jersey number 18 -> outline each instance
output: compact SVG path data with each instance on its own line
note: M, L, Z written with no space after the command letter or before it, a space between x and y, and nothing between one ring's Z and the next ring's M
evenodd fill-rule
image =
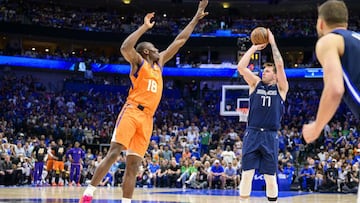
M147 91L152 91L150 92L156 93L157 91L157 84L155 80L149 79L148 82Z

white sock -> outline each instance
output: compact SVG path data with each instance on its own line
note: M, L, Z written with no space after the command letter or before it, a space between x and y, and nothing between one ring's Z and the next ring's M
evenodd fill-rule
M96 187L91 185L90 183L85 190L84 193L84 195L91 196L93 196L93 194L96 189Z
M127 198L125 198L123 197L121 202L124 203L131 203L131 199Z

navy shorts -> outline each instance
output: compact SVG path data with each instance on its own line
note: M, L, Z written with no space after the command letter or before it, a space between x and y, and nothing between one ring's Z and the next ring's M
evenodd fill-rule
M278 164L278 149L279 143L278 138L277 131L264 130L256 129L250 129L248 128L245 133L243 140L242 159L242 170L258 169L259 173L262 174L274 175L276 173Z

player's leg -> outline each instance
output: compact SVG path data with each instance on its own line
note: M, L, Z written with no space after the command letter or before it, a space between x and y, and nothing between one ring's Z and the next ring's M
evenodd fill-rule
M76 167L75 178L75 182L77 186L81 186L80 183L81 172L82 166L81 165L77 165Z
M126 166L123 185L122 187L123 193L122 203L130 203L132 197L136 182L136 176L138 173L139 168L142 163L143 158L149 145L152 132L153 128L153 116L148 115L141 111L136 112L138 113L133 112L137 119L138 117L137 123L139 128L134 134L133 139L131 139L129 144L127 157L126 160Z
M259 172L264 175L266 186L266 195L268 199L269 202L277 202L278 194L278 188L276 174L277 169L278 165L278 144L277 133L276 131L272 131L270 132L263 132L263 135L264 139L262 144L263 146L261 151L262 155L262 158L260 164Z
M241 202L248 202L249 200L252 187L252 181L255 171L255 169L259 168L260 160L260 154L258 151L259 143L261 143L260 139L258 135L258 131L250 129L247 129L244 136L243 147L242 155L243 153L242 162L242 172L239 190L240 188L240 196Z
M360 181L359 183L357 197L357 203L360 203Z
M105 157L96 169L93 176L90 184L93 186L97 186L103 178L107 173L112 165L117 159L123 149L123 146L120 144L115 142L111 142L110 148L109 151Z
M72 163L70 167L69 182L69 186L72 186L74 180L75 170L75 165L73 164Z
M56 180L52 181L52 185L55 186L59 184L60 169L59 171L59 169L60 161L54 161L53 166L53 170L55 175L52 177L55 177L55 179Z
M240 183L240 198L241 202L248 202L252 188L252 182L255 171L255 169L251 169L242 172L242 177Z
M278 187L277 182L276 175L272 175L264 174L264 176L266 184L266 195L268 199L269 202L277 202L278 194Z
M133 111L130 109L126 109L126 105L119 114L113 134L112 140L111 142L109 151L105 157L96 169L90 183L84 192L83 196L80 200L80 202L91 202L92 197L96 187L100 182L109 170L113 163L116 161L122 150L126 149L132 139L135 133L136 129L136 115L132 115ZM128 163L125 164L128 165Z
M35 166L33 172L33 185L36 185L37 184L38 176L38 162L35 162Z
M123 182L122 188L123 192L123 199L122 203L123 202L125 197L125 201L129 201L132 198L134 189L135 187L136 180L136 176L137 174L142 161L142 157L139 156L134 154L129 154L126 158L126 167Z
M54 182L54 171L53 169L55 160L51 159L49 160L47 160L46 164L46 168L48 172L48 177L47 175L49 185L52 185Z

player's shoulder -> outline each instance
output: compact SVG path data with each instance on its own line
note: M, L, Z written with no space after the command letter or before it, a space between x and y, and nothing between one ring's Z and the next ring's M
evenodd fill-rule
M337 47L343 45L344 39L342 35L340 35L333 33L329 33L325 35L318 39L317 44L316 42L316 47L322 48L326 48Z

